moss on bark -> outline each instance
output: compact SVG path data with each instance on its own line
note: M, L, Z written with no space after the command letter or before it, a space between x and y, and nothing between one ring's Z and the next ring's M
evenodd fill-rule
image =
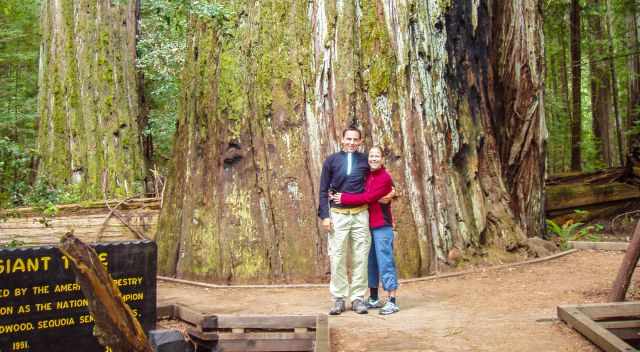
M131 51L128 41L135 37L128 33L136 28L126 21L136 16L129 13L136 7L126 3L114 3L97 0L80 0L68 1L57 0L42 2L42 22L43 34L41 49L41 70L39 78L39 122L38 145L40 164L38 176L57 186L68 184L79 184L85 199L101 199L104 191L108 197L119 197L141 191L144 174L138 126L136 121L139 112L135 71L135 52Z

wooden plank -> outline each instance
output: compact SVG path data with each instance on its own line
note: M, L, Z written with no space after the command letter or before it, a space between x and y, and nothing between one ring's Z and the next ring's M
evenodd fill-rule
M594 250L617 251L625 251L628 246L628 242L601 242L579 241L569 241L569 247L582 250Z
M253 351L264 351L273 352L280 351L284 352L291 351L313 351L313 341L308 339L269 340L251 339L253 340L230 340L218 341L218 347L220 351L230 352Z
M175 317L175 306L172 304L165 304L161 305L156 306L156 315L158 320L163 319L171 319Z
M199 325L202 320L204 316L203 314L192 309L181 305L175 305L175 317L183 321L193 325Z
M314 352L330 352L330 338L328 322L328 316L325 314L319 314L316 319L316 336L314 346Z
M239 334L229 333L206 332L191 328L186 330L191 336L206 342L216 342L219 351L312 351L313 349L315 335L313 332L301 333L265 332L237 333Z
M557 306L557 314L560 319L579 332L593 343L602 349L606 352L628 352L635 351L635 349L613 334L593 321L579 309L574 306Z
M217 315L217 329L232 329L236 328L251 329L285 329L306 328L315 328L316 322L316 316L310 315L279 315L277 316L263 315L241 316L227 315Z
M247 333L218 333L218 340L263 340L283 340L302 339L306 339L311 341L315 339L315 333L313 332L300 333L282 332L249 332Z
M186 332L202 340L206 341L229 340L241 340L245 339L264 340L278 340L301 339L315 340L316 335L315 332L298 333L290 332L258 332L236 333L229 333L213 331L203 331L193 328L188 328Z
M639 331L640 331L638 328L616 328L614 329L608 329L609 333L610 332L619 338L623 340L634 340L640 339Z
M590 304L571 306L580 310L590 318L595 321L623 317L633 317L640 316L640 302L616 302L612 303Z
M297 333L305 333L309 330L305 327L300 327L302 328L294 328L294 332Z
M631 328L640 328L640 320L621 320L619 321L605 321L597 322L598 324L604 328L609 329Z

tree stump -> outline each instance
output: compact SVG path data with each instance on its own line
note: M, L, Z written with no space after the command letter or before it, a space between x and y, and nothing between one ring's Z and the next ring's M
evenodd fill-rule
M125 304L118 288L113 282L111 277L100 261L94 249L85 244L74 236L73 233L67 233L62 238L59 248L64 255L68 257L72 264L72 268L83 293L88 301L88 308L95 321L94 334L102 346L109 346L113 352L149 352L153 351L140 324L127 304Z

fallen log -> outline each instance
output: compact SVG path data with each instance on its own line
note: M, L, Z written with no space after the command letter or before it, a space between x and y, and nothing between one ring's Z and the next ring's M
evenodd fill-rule
M129 307L124 303L120 292L105 268L101 263L93 249L82 242L71 233L67 233L62 237L59 249L71 261L74 273L84 295L88 302L88 308L95 321L94 334L101 345L110 347L113 352L149 352L153 351L140 324Z
M546 190L546 207L547 211L557 211L557 210L578 208L587 206L640 199L640 187L620 182L614 182L607 184L572 184L549 186Z

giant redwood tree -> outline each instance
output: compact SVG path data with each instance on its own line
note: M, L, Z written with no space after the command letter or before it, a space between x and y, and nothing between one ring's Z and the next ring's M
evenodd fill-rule
M131 194L141 185L144 171L138 117L139 111L138 84L135 69L136 0L120 1L98 0L52 0L42 2L41 26L42 34L40 57L38 110L39 116L38 149L40 157L39 177L44 178L56 186L67 184L79 184L86 198L101 198L104 192L110 197Z
M365 0L329 1L225 1L225 9L197 1L192 10L175 151L157 234L160 271L182 277L197 277L223 282L301 280L326 274L326 234L321 231L316 215L318 178L323 158L338 149L341 130L350 122L362 126L366 145L382 144L387 152L386 164L394 176L400 199L394 203L397 226L396 250L400 272L405 276L434 273L454 248L470 255L489 247L489 253L504 253L523 246L528 236L540 235L543 224L544 127L542 92L543 60L541 15L537 0L507 1L466 0L450 1Z

